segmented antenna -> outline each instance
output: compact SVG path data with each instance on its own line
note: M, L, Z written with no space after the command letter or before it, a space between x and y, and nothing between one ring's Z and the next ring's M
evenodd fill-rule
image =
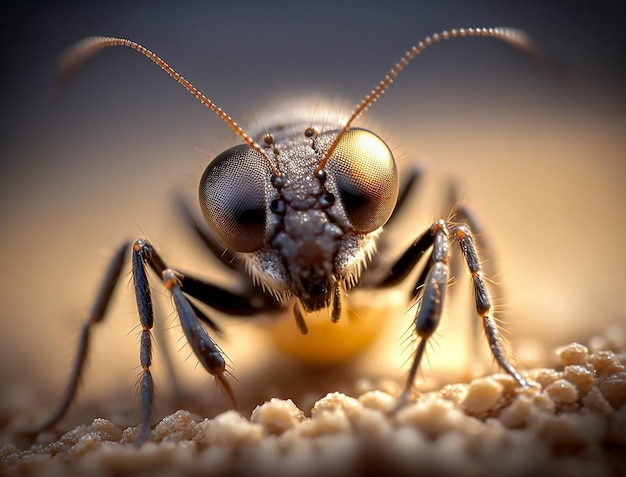
M541 56L526 33L516 28L463 28L440 32L426 37L404 54L384 78L357 106L355 110L339 133L314 172L316 173L323 169L339 143L354 121L358 118L389 88L393 81L411 60L432 44L448 39L475 36L495 38L508 43L532 57L541 58Z
M198 100L218 116L238 135L252 148L265 158L273 173L278 176L280 175L261 147L247 135L243 129L228 115L205 96L188 81L179 74L157 55L141 45L127 39L112 37L97 36L87 38L79 42L66 53L61 60L60 73L60 81L66 81L82 63L101 50L105 48L118 46L129 47L147 57L179 83Z

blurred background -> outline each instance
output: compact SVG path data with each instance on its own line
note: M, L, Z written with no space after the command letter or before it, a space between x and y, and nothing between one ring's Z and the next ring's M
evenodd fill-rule
M547 56L567 68L566 78L490 38L457 40L435 45L414 61L366 115L363 124L382 124L377 132L389 143L401 164L419 160L428 172L414 214L407 218L407 242L440 215L445 184L456 181L466 203L479 214L495 255L511 341L515 344L533 343L539 351L574 340L582 340L625 317L626 256L620 243L625 234L626 122L625 17L614 2L465 2L223 2L173 3L154 1L109 5L18 2L1 20L3 80L0 138L0 260L3 265L0 349L1 418L55 405L68 374L80 326L89 310L111 253L125 239L147 236L173 266L211 276L210 263L175 212L176 193L195 206L198 181L210 158L239 141L222 122L148 61L129 49L108 49L83 66L64 90L55 90L56 61L66 48L88 35L126 36L153 50L241 124L256 126L261 110L287 97L339 98L347 105L356 104L383 76L403 52L427 34L454 27L515 26L526 30ZM94 351L81 400L96 400L116 386L128 394L138 370L137 318L128 274L106 323L96 330ZM249 371L268 353L264 337L235 322L221 343L237 366L240 389ZM466 356L445 351L446 344L468 341L466 313L450 311L444 318L437 349L430 356L431 367L447 360L460 364ZM200 387L210 382L181 343L167 298L161 308L178 369ZM382 353L403 364L401 336L411 319L401 314ZM393 376L407 369L386 365ZM152 288L157 296L164 289L156 282Z

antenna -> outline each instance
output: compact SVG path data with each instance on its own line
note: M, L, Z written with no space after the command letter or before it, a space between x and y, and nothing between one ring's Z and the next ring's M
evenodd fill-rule
M59 75L61 82L65 82L76 70L81 64L102 49L117 46L128 47L140 53L152 61L180 84L198 100L218 116L238 135L252 148L265 158L274 175L280 176L279 172L272 163L261 147L247 135L245 131L228 115L158 56L154 53L141 45L131 40L113 37L98 36L87 38L77 43L62 57Z
M503 28L463 28L440 32L424 38L404 54L389 72L367 96L359 103L347 122L339 133L314 172L316 173L323 169L336 148L355 120L359 118L389 87L402 70L419 54L428 47L443 40L473 36L488 37L494 38L508 43L530 56L536 58L543 58L526 33L518 29L502 27Z

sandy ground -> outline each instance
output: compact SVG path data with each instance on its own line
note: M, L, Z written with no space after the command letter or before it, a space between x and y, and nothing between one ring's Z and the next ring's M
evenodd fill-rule
M139 448L131 444L138 428L120 426L101 417L60 435L50 432L40 434L33 442L19 435L19 428L24 422L23 416L16 417L2 430L2 442L6 442L0 450L0 474L16 476L92 475L97 476L137 475L273 475L542 475L595 476L626 475L626 328L621 323L584 344L574 343L554 350L560 362L557 366L528 370L524 373L533 385L528 389L518 389L511 378L501 373L475 379L469 382L447 385L436 391L417 394L414 400L394 415L389 414L400 388L396 381L355 381L353 397L339 392L327 394L309 409L300 409L290 400L272 399L256 407L249 419L231 410L212 418L204 418L181 409L156 423L148 443Z

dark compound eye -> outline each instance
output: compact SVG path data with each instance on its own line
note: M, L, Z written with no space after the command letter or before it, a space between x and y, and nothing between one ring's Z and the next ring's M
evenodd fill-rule
M266 216L265 184L268 179L267 159L247 145L240 145L223 152L212 161L204 172L200 184L199 198L203 215L213 233L225 247L237 252L252 252L263 248L265 236Z
M392 152L383 140L373 133L364 129L353 128L349 130L343 137L328 162L326 167L333 175L340 196L348 217L355 230L361 233L369 233L379 228L385 224L394 210L398 194L398 178L396 165Z

